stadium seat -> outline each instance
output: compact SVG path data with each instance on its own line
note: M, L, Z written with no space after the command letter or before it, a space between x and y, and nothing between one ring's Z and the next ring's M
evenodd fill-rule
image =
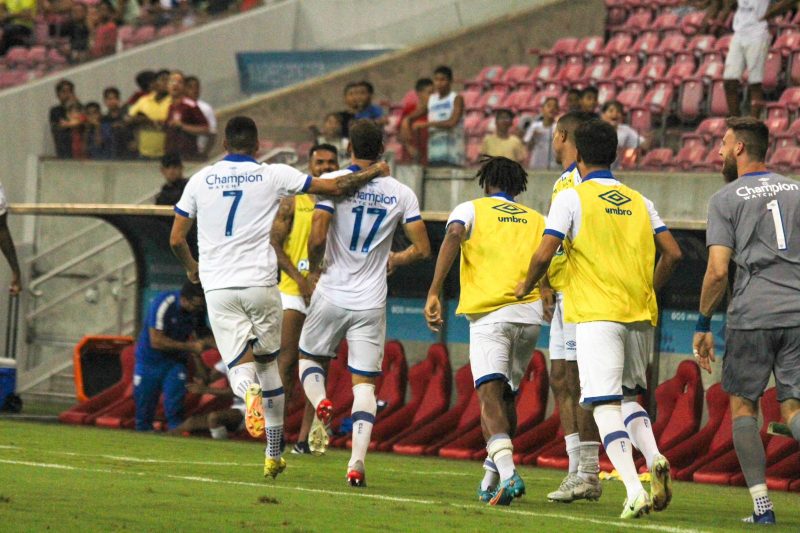
M776 134L785 131L789 125L789 115L788 110L781 108L777 108L773 114L765 119L764 122L767 127L770 134L774 136Z
M614 57L622 55L629 54L633 41L633 37L627 33L621 33L612 37L607 43L604 49L603 54L610 57Z
M779 145L786 146L793 146L798 145L798 138L800 138L800 118L793 121L785 131L774 133L776 134L771 134L776 143L775 145L776 149Z
M560 443L564 446L564 434L561 428L560 417L557 409L555 409L551 416L541 423L525 432L519 433L512 441L514 448L514 457L515 463L528 465L535 464L538 457L548 447L554 443Z
M658 31L663 35L668 32L673 32L679 29L680 25L680 20L677 14L671 11L665 11L656 17L650 27L650 29Z
M707 146L713 138L721 138L727 129L726 118L712 117L703 120L693 134L685 134L683 137L684 140L692 136L699 136Z
M27 66L28 62L28 48L24 46L13 46L8 50L3 58L6 65L10 67L21 66Z
M134 32L132 39L133 43L137 45L145 44L151 41L155 38L156 34L156 30L154 26L148 24L138 27Z
M504 73L502 79L502 83L512 89L522 86L529 85L531 84L530 78L531 72L531 68L527 65L511 65Z
M652 427L660 449L662 453L673 448L697 432L702 418L703 390L699 367L694 360L686 360L680 363L673 378L661 383L656 389L657 414Z
M764 90L768 93L775 91L780 83L780 77L783 72L783 60L781 54L773 50L770 50L767 55L765 62L762 85Z
M712 81L721 79L724 71L724 62L722 58L719 54L714 53L710 54L707 54L697 71L695 76L704 82L709 83Z
M717 39L714 45L714 51L719 52L723 57L727 55L730 45L732 38L732 33L724 36Z
M622 31L637 33L650 29L653 17L652 12L648 9L644 9L634 13L633 15L629 16L625 22L618 28Z
M714 50L716 39L713 35L707 34L703 34L699 35L695 35L689 42L686 49L699 56L703 55Z
M598 36L592 36L581 39L576 49L576 53L581 55L588 59L596 56L602 52L604 47L604 41L602 37Z
M645 92L645 83L635 81L627 84L623 90L617 95L616 99L626 108L631 108L636 106L642 102Z
M478 138L473 138L468 140L465 150L465 154L466 158L468 164L472 165L478 163L479 160L482 154L482 141Z
M634 77L634 79L648 83L651 83L656 80L662 79L666 72L668 66L666 57L659 55L651 55L647 60L638 73Z
M616 99L617 91L617 86L612 82L608 81L604 81L596 84L598 91L598 101L601 105L609 101Z
M682 82L688 78L692 77L696 69L696 66L693 57L687 54L683 54L676 57L666 73L663 77L664 80L669 81L676 87L680 86Z
M587 65L583 73L583 83L590 85L595 85L608 78L612 66L609 58L605 56L598 56L593 60L591 64Z
M557 80L559 68L558 64L550 63L545 64L541 64L533 69L530 79L532 84L537 88L541 89L546 85Z
M702 81L695 79L690 79L681 84L678 98L677 109L677 115L683 122L690 122L696 120L701 115L705 98L704 85Z
M464 81L464 88L470 87L489 88L493 85L501 82L504 71L502 66L498 65L489 66L483 67L478 75L472 79Z
M639 167L642 170L669 170L673 167L674 153L670 148L658 148L648 151Z
M609 79L621 87L631 80L635 78L640 66L638 58L632 55L625 55L627 56L621 57L609 76Z
M653 111L648 107L633 107L629 112L629 125L635 130L640 133L644 133L649 132L652 128L652 123Z
M662 81L656 83L646 94L643 101L643 106L655 115L665 115L670 112L673 102L674 89L672 84L668 82Z
M464 107L466 112L473 111L482 111L478 105L478 103L481 97L482 93L481 89L478 87L471 87L461 93L464 103Z
M800 87L790 87L785 89L777 102L772 102L767 104L766 108L768 116L777 108L785 108L792 114L796 114L800 108Z
M705 170L710 172L719 171L722 167L722 159L719 154L719 142L715 141L710 144L710 148L705 157L702 161L694 163L691 167L696 170Z
M785 146L776 149L768 161L769 167L773 170L779 172L786 173L800 167L800 148L796 146Z
M492 89L483 94L476 104L478 109L488 113L499 107L501 103L505 98L508 93L508 88L500 86Z
M768 468L766 474L767 487L772 490L782 490L787 491L800 492L800 451L797 451Z
M686 171L690 170L695 164L704 160L707 153L707 149L704 145L690 144L682 147L675 156L675 166L679 169Z
M709 115L719 117L726 117L729 115L729 111L726 96L725 94L723 81L720 79L712 82L710 87L709 102L708 107Z
M681 19L680 26L681 31L687 36L692 36L698 33L704 23L705 16L705 12L701 11L687 14Z
M378 420L385 418L398 410L404 405L407 383L408 368L403 346L398 340L390 340L385 345L382 366L382 373L376 385L376 397L379 403L383 405L376 418Z
M540 59L560 60L566 57L566 56L574 54L577 49L579 42L579 38L569 37L565 37L557 40L549 50L540 51L539 54Z
M581 80L584 69L584 61L582 56L575 55L568 58L558 73L557 80L566 88L570 87Z
M666 36L660 43L656 51L657 54L662 54L668 57L673 57L682 53L686 53L687 47L687 42L686 37L679 33Z
M791 31L782 33L775 41L772 46L772 50L779 52L784 58L787 58L795 52L800 50L800 32Z
M136 28L132 26L128 25L123 25L118 28L117 34L118 38L122 44L124 49L129 48L134 45L134 36Z
M533 89L529 87L524 87L509 93L501 104L501 107L510 109L517 113L531 110L532 106L531 101L534 95Z

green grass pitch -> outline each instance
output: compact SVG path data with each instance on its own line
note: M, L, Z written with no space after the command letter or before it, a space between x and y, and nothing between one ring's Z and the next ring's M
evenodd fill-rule
M627 531L681 532L696 531L742 531L754 528L738 522L752 510L746 489L675 482L673 504L666 510L629 523L617 519L625 495L621 482L604 481L604 494L599 503L577 502L569 505L546 502L545 494L558 485L564 472L526 467L519 470L527 485L527 495L506 508L492 508L478 502L475 493L482 471L480 463L374 453L367 456L368 489L351 489L344 481L349 452L333 450L323 457L286 455L288 469L275 480L262 478L263 448L258 443L136 434L132 432L0 420L0 531L451 531L464 532L529 531L586 532ZM779 525L770 531L800 531L800 494L772 492Z

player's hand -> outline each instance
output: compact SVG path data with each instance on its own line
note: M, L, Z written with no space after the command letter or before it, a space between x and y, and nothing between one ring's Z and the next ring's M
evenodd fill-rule
M416 122L410 127L415 131L419 131L426 128L428 123L424 122Z
M18 276L14 275L11 282L9 286L9 292L11 296L16 296L21 293L22 287L21 282Z
M307 278L303 277L302 280L298 280L297 282L300 293L307 307L310 303L310 300L314 289L309 282Z
M540 290L543 307L543 317L546 322L551 322L553 316L555 305L555 294L553 290L548 288L543 288Z
M189 342L190 346L189 351L193 353L198 355L202 354L205 350L205 346L204 342L199 340Z
M191 283L198 284L200 283L199 272L197 267L195 267L187 271L187 277Z
M206 390L206 386L204 384L196 382L188 383L186 386L187 391L191 393L198 394L204 394Z
M387 277L392 275L396 270L397 266L397 261L396 256L398 255L394 252L390 252L387 263Z
M710 373L712 372L711 363L716 361L714 353L714 340L712 332L695 332L693 339L693 351L695 359L700 367Z
M321 274L318 270L317 272L313 272L309 273L308 277L306 278L309 292L309 303L312 295L315 290Z
M515 289L515 297L518 299L523 299L530 291L529 289L528 291L526 286L525 281L520 281L517 285Z
M382 160L375 163L375 165L379 168L380 172L380 175L384 177L389 176L390 176L391 172L390 166L387 162Z
M440 332L443 321L441 314L441 304L438 295L429 295L427 299L424 311L425 318L429 329L435 332Z

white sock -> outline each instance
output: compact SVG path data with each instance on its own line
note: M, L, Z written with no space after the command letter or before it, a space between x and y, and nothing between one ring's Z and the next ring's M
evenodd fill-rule
M487 443L487 452L493 463L496 465L501 481L505 481L513 476L515 472L515 467L513 459L513 447L512 442L508 434L502 433L491 436Z
M499 481L499 476L496 465L488 458L484 461L483 467L485 471L484 477L481 483L481 490L485 491L496 488Z
M600 442L592 441L580 442L580 461L578 474L583 480L590 481L598 480L598 475L600 471L599 460L599 452Z
M299 359L299 374L301 383L308 399L314 407L316 409L320 402L327 397L325 386L325 375L323 367L315 361L308 359Z
M577 473L580 460L580 447L581 445L580 438L578 433L572 433L564 437L566 445L566 451L569 458L568 474L573 474Z
M625 485L627 492L628 501L633 501L639 494L644 489L639 479L633 459L632 444L624 426L620 406L606 404L594 408L593 415L598 427L606 452Z
M273 360L267 363L256 362L257 373L262 389L262 402L263 406L267 441L266 455L274 460L280 458L282 450L285 396L279 372L277 360Z
M621 409L621 413L630 438L635 447L642 453L646 460L648 469L652 471L652 465L656 457L660 454L652 428L650 419L644 408L635 401L626 399L622 401Z
M351 458L348 466L352 467L359 461L364 464L366 455L370 442L372 429L375 421L375 415L377 411L377 403L375 395L375 388L374 384L362 383L352 387L354 399L351 414L353 421L352 446Z
M758 515L764 514L766 512L773 509L773 505L768 494L768 489L766 484L759 484L749 488L754 504L754 513Z
M219 440L223 439L223 440L228 438L228 432L226 426L221 426L217 427L209 428L210 433L212 438Z
M246 362L235 366L228 370L228 378L231 388L235 395L244 400L246 392L250 385L258 382L256 371L256 367L254 362Z

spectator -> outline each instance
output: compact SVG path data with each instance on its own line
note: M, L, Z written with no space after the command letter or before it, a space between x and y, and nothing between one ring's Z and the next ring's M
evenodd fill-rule
M208 134L198 136L197 141L199 154L205 158L213 147L217 132L217 120L213 109L210 104L200 99L201 87L199 79L195 76L189 76L184 79L186 97L195 101L208 122L209 130Z
M428 133L426 129L412 129L413 124L427 121L427 114L418 115L413 123L405 120L420 107L424 107L433 91L433 81L429 78L422 78L416 81L413 97L408 99L404 105L401 114L399 138L403 146L404 153L400 158L409 159L427 165L427 151Z
M200 155L198 151L198 136L207 134L209 130L208 123L204 115L195 101L185 96L183 74L177 70L170 74L168 86L172 102L168 111L165 149L167 153L178 153L183 159L199 159Z
M453 72L448 66L440 66L435 69L433 78L434 90L424 107L420 106L417 110L406 118L409 123L413 123L412 131L428 130L429 134L428 149L428 165L463 165L465 157L464 148L463 116L464 106L463 97L452 90ZM427 122L416 122L416 119L426 113L428 118Z
M374 95L374 87L369 81L361 81L356 86L356 94L358 110L355 114L354 119L370 119L383 126L388 122L384 116L384 112L383 108L372 103L372 99Z
M130 97L126 104L128 107L132 106L142 97L153 91L153 86L156 76L156 72L149 70L145 70L138 73L135 78L136 83L139 89Z
M170 72L166 70L161 70L156 75L155 80L152 84L153 92L141 97L129 110L126 122L136 129L138 151L141 157L153 159L163 157L165 149L166 136L164 130L172 100L168 93L168 84Z
M103 131L103 135L110 138L110 144L111 158L116 159L127 159L133 157L134 154L131 146L133 138L129 129L125 122L125 116L124 111L121 106L120 91L115 87L106 87L103 92L103 98L107 113L101 117L101 127Z
M87 157L91 159L110 159L113 157L112 144L112 138L110 128L103 128L101 109L99 103L95 102L88 102L85 107L85 125L83 133L84 137L84 144Z
M94 37L91 50L91 57L96 58L116 53L117 35L117 26L114 20L114 9L108 0L103 0L97 7L97 20L94 29Z
M591 113L595 113L598 103L598 98L599 92L597 88L589 86L581 91L580 102L580 110L586 112Z
M52 107L49 112L49 118L50 126L56 150L56 157L63 159L67 159L72 158L72 146L71 129L66 125L67 121L67 108L69 104L76 101L74 90L75 86L70 80L62 79L57 83L55 91L59 101L58 105Z
M347 148L350 140L342 135L342 129L341 117L339 113L328 113L325 117L321 131L317 130L312 142L316 145L328 144L336 147L339 158L340 166L344 160L345 162L350 160L347 152ZM348 166L348 162L343 166Z
M73 4L70 14L69 22L62 28L62 36L68 38L70 45L69 57L71 62L76 63L86 60L88 57L89 49L90 31L87 22L87 6L80 2Z
M127 25L131 25L136 23L141 15L142 9L138 1L136 0L108 0L114 11L114 18L123 24Z
M78 101L74 101L67 105L67 117L64 126L69 129L72 159L83 159L87 158L86 148L84 134L86 122L86 118L83 107Z
M581 91L575 88L570 88L567 93L567 99L566 104L567 108L567 112L581 111Z
M339 112L341 117L342 129L342 135L349 138L349 126L355 115L359 110L359 102L361 95L361 91L357 82L350 82L345 86L344 93L345 110Z
M637 131L622 122L624 117L624 109L621 103L614 100L605 103L602 107L602 111L601 118L616 128L618 139L618 157L614 164L614 168L619 168L623 160L627 160L634 161L639 154L649 146L649 140L645 137L636 132Z
M513 122L514 116L513 112L507 109L497 109L495 115L496 133L486 135L483 140L481 150L482 154L494 157L501 156L523 164L527 157L527 153L523 144L519 137L510 133Z
M163 205L174 206L181 197L188 181L183 175L183 167L181 159L178 154L171 153L162 157L161 162L161 172L165 182L155 200L155 205Z
M0 37L0 55L4 55L11 46L26 45L33 32L33 25L36 7L36 0L5 0L0 6L0 26L2 29L2 37Z
M557 97L547 97L542 108L542 116L529 125L524 135L523 141L528 147L530 151L529 168L554 168L558 165L555 159L552 143L555 132L556 124L556 118L559 114L559 103Z

